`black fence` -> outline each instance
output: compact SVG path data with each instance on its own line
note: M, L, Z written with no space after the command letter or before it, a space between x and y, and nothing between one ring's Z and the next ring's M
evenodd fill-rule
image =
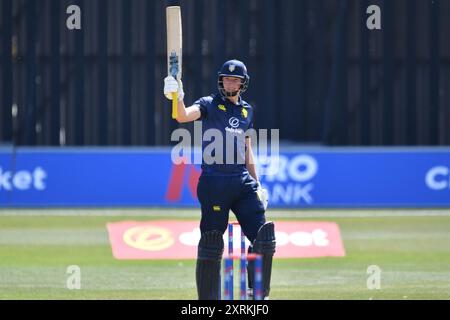
M249 89L244 98L255 107L255 128L280 128L280 138L287 143L314 143L332 145L450 145L450 0L279 0L181 0L184 39L183 76L187 105L202 96L215 91L217 71L225 60L236 57L246 63L251 77ZM127 0L0 0L0 143L12 142L17 145L169 145L171 131L180 125L170 118L170 104L162 93L166 64L165 7L175 1ZM74 4L81 8L81 30L70 30L66 27L67 7ZM374 4L381 8L381 30L370 30L366 27L367 7Z

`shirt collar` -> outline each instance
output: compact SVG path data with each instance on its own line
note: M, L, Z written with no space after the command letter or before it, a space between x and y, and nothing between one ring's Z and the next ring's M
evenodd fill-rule
M233 106L243 106L243 101L241 96L239 96L238 100L238 104L235 104L230 101L230 100L223 96L219 94L220 97L222 101L229 104Z

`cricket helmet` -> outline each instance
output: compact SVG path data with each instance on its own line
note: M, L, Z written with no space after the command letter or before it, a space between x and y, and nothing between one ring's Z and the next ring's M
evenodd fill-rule
M221 95L225 97L236 96L238 92L226 92L223 85L223 77L227 76L230 77L236 77L241 79L241 83L240 92L242 93L247 90L250 78L247 73L247 69L243 62L234 59L225 62L218 73L218 88Z

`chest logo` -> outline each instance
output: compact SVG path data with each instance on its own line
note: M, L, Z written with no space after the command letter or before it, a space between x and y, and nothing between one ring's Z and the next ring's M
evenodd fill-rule
M229 123L232 128L237 128L239 125L239 119L236 118L236 117L232 117L229 119Z
M242 116L245 118L247 118L248 114L248 111L244 108L242 108Z
M223 110L221 111L226 111L226 107L222 104L220 104L219 106L218 104L218 109Z

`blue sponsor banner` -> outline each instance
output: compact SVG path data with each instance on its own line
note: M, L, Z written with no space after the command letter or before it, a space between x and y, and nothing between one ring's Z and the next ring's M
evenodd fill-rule
M133 206L166 205L165 195L172 165L170 151L164 150L87 149L19 149L14 156L4 150L0 154L0 206L107 206ZM195 203L186 196L180 199L180 204Z
M199 207L196 195L196 186L201 166L189 164L173 165L169 148L143 149L102 149L80 148L68 149L48 148L36 149L20 148L14 152L10 149L0 149L0 207L141 207L150 206L173 207ZM415 207L450 207L450 148L369 148L365 149L341 148L297 148L293 149L282 149L279 157L269 159L259 157L258 169L263 186L268 189L270 197L269 206L273 208Z
M262 184L269 190L271 207L321 207L332 208L355 207L450 207L450 149L363 149L341 149L319 149L281 152L279 164L275 166L279 170L275 175L261 175ZM268 167L262 166L264 170Z

